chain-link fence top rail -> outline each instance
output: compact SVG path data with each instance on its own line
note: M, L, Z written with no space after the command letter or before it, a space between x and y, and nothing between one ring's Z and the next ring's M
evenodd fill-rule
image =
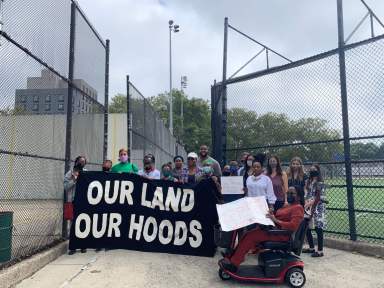
M327 230L338 235L349 235L347 200L343 140L338 51L331 51L286 65L232 79L227 84L228 109L227 116L227 159L238 159L243 151L249 151L253 153L264 152L277 155L287 164L293 156L298 156L308 163L316 162L321 164L326 180L329 203L327 209ZM384 241L384 197L382 192L384 188L384 140L383 118L384 104L384 35L371 39L345 46L349 121L356 224L357 234L360 240Z
M0 211L14 211L14 220L12 256L11 261L30 255L61 238L62 225L63 179L64 172L66 117L68 90L71 5L72 1L67 0L51 1L44 0L36 1L2 1L2 22L0 40L0 189ZM85 154L91 162L102 163L102 144L103 122L102 118L103 106L104 91L105 53L103 41L97 43L94 29L84 24L84 18L76 7L77 28L76 32L74 81L73 114L72 155ZM90 165L89 169L100 169L100 166Z
M155 157L156 161L156 165L159 169L162 164L173 161L173 157L176 155L176 151L185 158L186 153L183 147L179 145L155 110L135 86L131 83L129 83L129 91L130 95L129 100L129 109L132 116L132 141L131 145L132 153L132 161L141 167L142 165L143 156L148 153L152 153Z

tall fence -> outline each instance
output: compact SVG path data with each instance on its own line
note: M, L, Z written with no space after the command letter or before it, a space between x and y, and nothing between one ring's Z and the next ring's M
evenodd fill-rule
M232 159L239 159L241 153L247 151L253 153L264 152L270 155L278 155L287 166L294 155L301 157L308 169L312 163L320 163L327 187L327 197L329 201L326 214L327 222L326 230L329 236L384 243L384 125L384 34L364 41L348 45L342 45L337 49L284 65L230 79L212 86L212 134L216 157L224 163ZM346 76L343 81L343 70ZM345 59L345 67L341 59Z
M36 252L62 239L66 232L63 223L63 203L65 196L63 189L63 173L71 168L71 159L83 154L88 159L88 170L99 169L107 150L107 128L108 68L109 42L103 40L90 23L75 1L65 0L51 1L45 0L1 1L2 24L0 35L0 211L14 211L12 259L11 263Z
M156 160L156 164L159 169L162 164L169 162L173 162L173 156L180 155L186 159L186 152L184 148L172 134L158 114L149 102L131 82L127 76L128 114L128 128L129 126L128 140L131 158L131 160L141 168L144 155L150 153L154 155Z

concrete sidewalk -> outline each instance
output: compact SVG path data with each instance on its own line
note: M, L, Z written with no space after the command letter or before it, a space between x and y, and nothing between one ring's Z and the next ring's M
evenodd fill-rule
M175 287L179 288L204 287L254 287L258 285L243 284L232 281L223 282L219 277L217 263L219 256L212 258L198 257L153 253L148 253L124 250L111 250L97 253L92 250L84 254L78 253L72 256L64 255L49 264L31 277L20 283L16 288L49 288L90 287L94 288L103 287L133 287L137 288L146 287ZM326 256L322 258L312 258L307 255L302 255L305 265L305 271L307 279L306 287L316 288L333 287L355 287L384 288L384 260L350 253L332 249L325 249ZM255 256L248 256L248 262L255 262ZM262 287L284 287L286 286L262 285Z

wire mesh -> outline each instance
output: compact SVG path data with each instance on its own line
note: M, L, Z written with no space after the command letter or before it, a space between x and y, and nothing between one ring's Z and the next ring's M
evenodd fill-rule
M253 153L263 152L269 155L278 155L286 166L294 156L299 156L306 164L307 171L312 163L320 163L327 188L327 228L328 236L350 238L350 209L348 205L343 130L343 119L341 103L339 60L337 50L335 50L280 67L232 80L227 85L227 148L224 152L227 160L235 159L239 160L242 152L247 151ZM345 47L349 123L353 186L354 208L353 214L356 224L357 239L373 242L384 242L384 198L381 193L384 188L384 141L383 118L384 100L382 96L384 91L384 42L383 36ZM213 106L213 116L217 117L219 107Z
M170 132L155 110L135 86L129 83L129 91L130 95L129 100L130 111L129 112L132 116L132 131L131 154L131 160L140 167L144 166L142 162L145 155L149 153L154 154L157 168L160 168L162 164L172 161L176 153L186 158L186 152L183 146L179 144L174 136Z
M12 241L12 257L9 263L0 263L0 268L33 254L62 239L63 217L63 181L66 145L70 145L73 155L85 155L91 163L87 166L89 170L100 170L103 152L104 106L98 102L104 98L105 66L105 48L102 42L93 42L96 34L95 30L81 21L85 19L82 14L77 13L78 23L75 51L79 68L75 66L72 111L72 139L68 143L65 135L67 124L68 87L71 7L72 1L68 0L50 1L45 0L33 1L3 1L3 23L0 38L0 205L0 211L14 211Z

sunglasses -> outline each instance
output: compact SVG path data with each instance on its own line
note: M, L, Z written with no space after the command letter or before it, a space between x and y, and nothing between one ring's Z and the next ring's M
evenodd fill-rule
M188 157L187 160L194 160L196 159L192 157Z

